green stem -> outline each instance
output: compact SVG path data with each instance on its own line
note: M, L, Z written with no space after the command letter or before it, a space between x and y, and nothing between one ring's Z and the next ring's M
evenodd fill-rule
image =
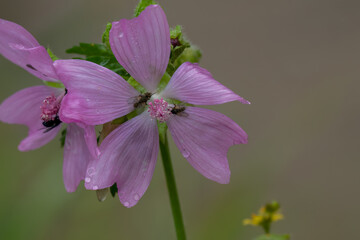
M166 128L160 129L160 149L164 168L169 195L175 227L178 240L185 240L186 238L185 230L181 211L179 199L176 186L174 174L172 166L171 159L166 132L168 132Z

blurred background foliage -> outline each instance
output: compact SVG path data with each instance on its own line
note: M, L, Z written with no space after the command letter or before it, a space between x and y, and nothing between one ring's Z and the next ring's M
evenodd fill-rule
M229 116L242 126L249 135L249 145L233 146L228 154L232 177L229 185L220 185L202 177L184 160L171 140L174 167L187 231L188 239L252 239L262 233L260 229L244 227L242 221L266 202L277 198L281 203L285 219L274 225L273 233L289 233L293 239L319 240L356 239L360 197L359 184L359 124L360 120L359 103L360 72L359 63L360 43L358 1L346 0L259 0L197 1L184 0L180 1L160 1L172 26L180 24L191 42L201 48L203 55L201 65L208 69L217 80L252 102L250 106L233 103L210 107ZM115 197L99 204L93 191L84 191L82 184L76 193L66 194L62 181L62 151L57 140L38 150L25 153L17 151L17 145L26 134L26 127L1 124L0 156L0 239L172 239L175 235L161 161L157 165L153 179L147 192L136 207L126 210ZM81 42L101 42L101 36L108 22L131 17L137 1L123 0L59 0L1 0L0 5L0 17L18 23L30 31L42 45L47 46L60 58L69 58L65 50ZM16 91L42 82L3 58L0 58L1 85L0 101Z

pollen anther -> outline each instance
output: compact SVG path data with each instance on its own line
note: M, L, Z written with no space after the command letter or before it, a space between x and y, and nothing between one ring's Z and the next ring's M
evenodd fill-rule
M151 117L160 121L160 122L164 122L167 121L171 114L171 108L166 101L163 100L163 98L159 99L155 99L151 102L148 103L149 108L148 111L149 112Z

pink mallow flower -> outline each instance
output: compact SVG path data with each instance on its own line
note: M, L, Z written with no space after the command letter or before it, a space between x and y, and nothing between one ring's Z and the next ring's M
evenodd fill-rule
M172 104L171 99L197 105L209 105L220 104L232 101L239 101L248 105L250 103L216 81L208 71L193 63L185 63L180 66L172 77L166 88L161 92L157 91L158 85L167 68L170 52L170 39L169 28L165 14L160 6L153 5L146 8L138 17L131 20L122 20L113 23L110 33L110 44L115 56L119 62L148 92L139 93L119 75L105 68L90 62L79 60L59 60L54 63L56 71L70 93L64 97L60 114L61 118L66 122L79 122L91 125L103 124L125 115L137 108L146 108L142 113L121 125L109 134L101 144L99 159L90 162L85 180L85 188L93 190L107 188L117 183L119 199L125 207L133 207L144 194L151 180L159 151L159 137L157 125L158 121L166 123L175 142L182 154L196 170L206 177L219 183L225 184L229 182L230 172L226 154L231 145L247 143L247 135L234 121L222 114L210 110L179 104Z
M19 151L27 151L39 148L51 141L58 133L61 127L62 123L58 113L61 108L61 103L66 91L64 88L55 88L42 85L24 89L17 92L2 102L0 106L0 120L7 123L26 125L29 129L27 138L23 139L18 147ZM0 19L0 54L42 80L52 82L59 82L59 78L54 69L52 60L44 47L40 45L34 37L26 30L22 27L12 22ZM84 179L87 165L92 157L87 146L96 145L96 139L94 127L87 126L79 127L76 123L68 124L64 150L63 177L66 190L69 192L75 191L80 181ZM93 155L96 155L96 148L93 148Z

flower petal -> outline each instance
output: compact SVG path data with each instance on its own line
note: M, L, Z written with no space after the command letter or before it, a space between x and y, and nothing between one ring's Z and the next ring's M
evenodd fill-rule
M170 36L168 23L165 14L160 6L156 5L151 5L146 8L139 16L131 20L123 19L117 22L113 22L112 25L109 36L110 43L113 53L119 62L130 74L136 80L149 91L154 91L165 72L169 60L170 52Z
M87 166L91 159L93 158L88 149L84 136L84 129L80 127L73 123L68 124L64 148L63 176L65 187L68 192L74 192L81 180L85 178Z
M239 101L245 104L250 104L250 102L239 96L229 89L221 84L213 78L211 74L206 69L202 68L196 64L186 62L181 65L174 74L171 79L167 86L161 94L165 98L172 98L180 100L189 103L199 105L211 105L220 104L233 101Z
M46 86L35 86L18 91L3 102L0 107L0 120L7 123L14 124L23 124L29 127L28 137L23 140L22 141L19 146L19 151L26 151L38 148L44 145L53 139L56 135L60 128L59 126L45 133L45 128L42 124L42 120L40 119L41 111L40 107L44 99L52 94L59 95L62 90L48 87Z
M27 71L43 80L48 81L58 81L54 69L52 65L52 61L50 57L45 48L41 46L37 41L29 32L19 25L12 22L0 19L0 53L6 58L25 69Z
M96 125L105 123L127 114L135 108L130 100L140 94L120 76L108 69L94 63L82 60L57 60L54 64L56 70L61 80L67 88L68 92L63 99L60 111L60 119L65 122L81 122L88 125Z
M242 144L247 143L247 134L233 121L224 115L214 111L195 107L187 107L185 112L172 116L167 122L170 131L175 143L180 150L182 154L196 170L206 177L214 181L224 184L229 182L230 178L230 172L227 159L227 153L230 146L237 144Z
M87 125L84 129L85 133L84 135L86 144L87 144L89 150L93 157L97 158L100 154L100 152L97 143L97 138L95 128L95 126L91 126Z
M131 207L135 205L144 194L151 180L156 162L159 145L157 123L149 117L148 112L144 113L126 122L118 127L105 138L100 147L101 154L99 160L91 162L88 167L85 187L92 190L101 189L112 186L116 181L118 188L118 192L121 203L126 207Z

